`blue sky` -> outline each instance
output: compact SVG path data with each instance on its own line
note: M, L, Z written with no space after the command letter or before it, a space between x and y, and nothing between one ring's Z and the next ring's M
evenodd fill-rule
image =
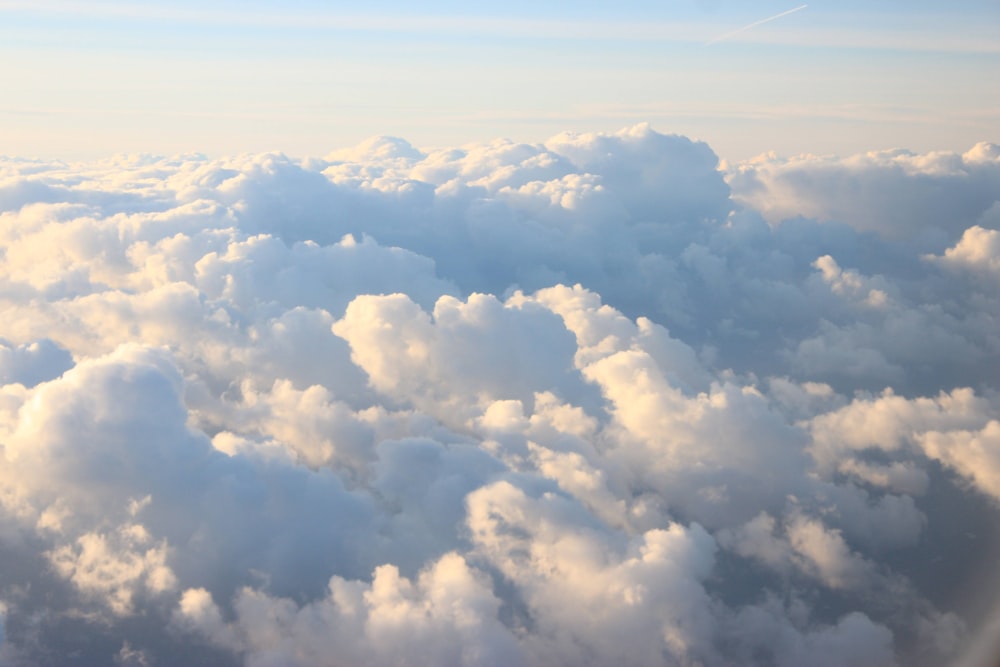
M800 2L693 0L553 3L513 2L500 7L453 2L348 4L325 2L89 2L0 0L0 153L75 158L136 151L229 153L275 149L297 155L321 154L376 134L400 135L421 146L451 145L503 136L535 142L562 130L612 130L646 120L659 130L707 140L724 158L742 159L771 149L780 153L847 153L877 148L963 149L980 140L1000 141L1000 8L995 2L812 2L804 9L707 44L742 27L800 6Z

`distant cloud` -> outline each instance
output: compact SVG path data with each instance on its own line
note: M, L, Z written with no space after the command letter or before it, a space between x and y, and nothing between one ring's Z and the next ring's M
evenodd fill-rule
M390 136L303 161L272 153L231 158L128 156L76 165L6 159L0 165L0 665L114 664L623 665L935 666L955 663L991 621L998 591L975 579L1000 557L997 294L1000 152L985 142L963 154L886 152L843 158L764 158L723 168L708 145L639 125L611 134L560 134L539 145L505 141L425 151Z
M736 166L728 179L737 200L760 212L773 224L797 215L846 223L861 231L873 231L896 240L908 239L929 249L940 249L978 221L1000 197L1000 158L994 145L983 142L963 154L941 152L914 154L904 150L881 151L845 158L804 156L787 159L762 157Z

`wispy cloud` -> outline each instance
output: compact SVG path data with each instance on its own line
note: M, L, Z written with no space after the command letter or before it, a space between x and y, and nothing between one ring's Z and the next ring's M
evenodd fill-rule
M445 35L605 42L622 40L712 45L732 38L759 26L805 9L805 4L752 23L705 41L718 27L713 23L696 21L646 20L541 19L524 17L417 13L408 14L358 13L325 11L305 12L283 11L234 11L223 9L194 10L180 7L158 6L143 3L123 4L108 2L69 2L65 0L0 0L0 13L9 12L40 16L79 17L91 20L133 21L143 23L169 22L193 26L262 27L292 30L309 30L438 36ZM999 54L1000 44L988 30L955 32L944 28L933 31L903 25L891 32L866 30L858 25L848 28L807 26L793 32L761 33L745 39L753 42L801 47L882 49L897 51Z
M706 42L706 46L714 44L728 39L736 35L749 30L760 25L770 22L802 10L808 7L807 3L802 5L767 18L759 20L727 33L714 38Z

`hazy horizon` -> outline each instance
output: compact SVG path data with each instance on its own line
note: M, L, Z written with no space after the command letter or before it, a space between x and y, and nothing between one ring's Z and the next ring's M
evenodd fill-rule
M323 154L380 135L400 136L421 147L450 146L507 138L536 143L564 130L612 132L638 122L708 142L726 160L742 160L765 152L845 155L882 149L959 150L1000 137L1000 86L995 85L1000 56L996 35L1000 8L986 0L965 0L943 7L936 3L813 2L809 3L706 1L586 3L512 3L488 11L436 0L418 9L396 2L369 3L363 11L342 3L228 3L75 2L6 0L0 3L0 84L6 93L0 105L0 145L4 154L88 160L122 152L234 154L275 150L298 156Z

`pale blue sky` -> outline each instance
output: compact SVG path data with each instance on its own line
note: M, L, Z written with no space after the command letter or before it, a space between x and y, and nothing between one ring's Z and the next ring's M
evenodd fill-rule
M742 159L765 151L835 153L892 147L963 150L980 140L1000 141L1000 3L990 0L892 2L816 1L804 9L707 45L710 41L752 23L798 7L802 2L703 0L588 2L507 2L501 7L442 1L413 4L398 2L188 2L0 0L0 154L74 158L133 151L231 153L277 149L295 155L320 155L375 134L394 134L422 146L452 145L504 136L536 142L560 131L612 130L646 120L660 132L677 132L708 141L723 158Z

